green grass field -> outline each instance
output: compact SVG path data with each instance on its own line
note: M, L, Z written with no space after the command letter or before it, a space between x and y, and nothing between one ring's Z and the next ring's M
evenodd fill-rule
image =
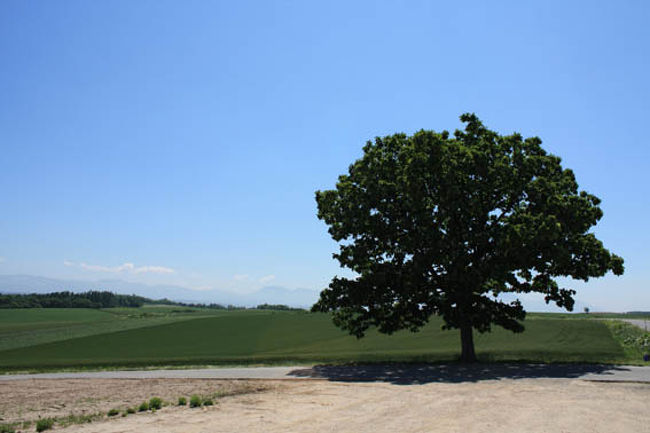
M405 331L389 336L372 331L363 339L357 340L333 326L328 315L302 312L282 312L251 310L234 311L146 307L138 309L91 310L69 309L0 310L0 371L69 368L95 368L115 366L250 364L344 362L409 361L446 362L455 360L459 354L459 335L457 331L442 331L440 319L435 318L421 332L413 333ZM633 361L603 321L531 314L525 323L526 331L518 335L496 327L491 333L475 335L477 354L482 361L549 362L590 362L623 363Z
M68 339L169 323L201 317L208 317L228 313L223 310L195 309L180 307L146 306L142 308L115 308L102 310L88 309L0 309L0 351Z

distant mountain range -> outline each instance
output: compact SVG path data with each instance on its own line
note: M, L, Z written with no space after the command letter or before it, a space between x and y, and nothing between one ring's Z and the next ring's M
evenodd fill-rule
M160 299L164 298L187 303L214 303L250 307L265 303L272 304L282 304L294 307L309 308L318 298L319 292L307 289L288 289L283 287L273 286L265 287L255 292L246 294L239 294L215 289L211 290L194 290L179 286L163 285L150 285L119 280L104 280L94 281L72 280L63 280L37 276L23 275L0 275L0 293L22 294L27 293L45 293L57 291L83 292L90 290L104 290L119 294L133 294L153 299Z
M133 294L153 299L160 299L165 298L175 301L190 303L214 303L250 307L265 303L272 304L283 304L293 307L308 308L316 302L319 295L318 291L306 289L291 289L275 286L269 286L252 293L240 294L216 289L208 290L194 290L179 286L165 285L150 285L119 280L104 280L94 281L72 280L63 280L44 277L25 275L0 275L0 293L44 293L67 290L74 292L81 292L91 290L104 290L119 294ZM527 311L536 311L559 312L566 311L556 307L552 304L548 305L543 301L542 296L518 295ZM573 311L581 313L586 305L593 311L597 311L597 307L586 304L577 299ZM518 297L514 294L505 294L501 296L504 301L511 301Z

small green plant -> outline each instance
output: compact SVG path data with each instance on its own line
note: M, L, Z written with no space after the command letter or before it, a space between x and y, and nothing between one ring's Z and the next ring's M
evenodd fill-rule
M162 399L158 397L154 397L150 399L149 404L149 408L152 410L157 410L161 409L162 405Z
M128 415L129 414L132 414L136 413L136 408L134 407L128 407L126 411Z
M184 397L179 397L178 401L178 405L180 406L184 406L187 405L187 399Z
M39 419L36 424L36 430L37 432L41 432L47 430L52 429L54 423L54 419L50 418L42 418L44 419Z
M212 406L214 403L212 399L211 398L207 398L203 400L203 405L206 406Z
M15 433L15 429L13 425L9 424L3 424L1 425L0 426L0 433Z
M202 400L200 396L196 395L192 395L190 399L190 406L191 408L200 407L202 403Z
M110 418L111 417L115 416L119 414L119 410L114 408L112 409L110 409L107 414Z
M71 414L65 417L55 419L60 426L65 427L75 424L79 424L90 423L95 420L103 418L104 414L103 412L96 412L98 413L84 414Z
M650 332L647 332L633 325L615 320L611 320L606 322L615 340L619 342L630 359L631 358L638 360L642 359L647 362L644 355L648 354L650 351Z
M139 412L143 412L149 410L149 403L145 401L146 402L141 403L138 409Z

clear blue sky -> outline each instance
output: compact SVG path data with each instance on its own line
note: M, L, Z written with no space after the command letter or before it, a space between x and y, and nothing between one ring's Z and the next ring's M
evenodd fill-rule
M458 128L461 112L474 111L493 130L541 136L547 149L563 158L565 166L574 169L581 187L603 199L604 217L595 231L608 248L626 258L626 274L578 285L578 298L588 305L615 310L650 309L650 201L648 193L650 94L650 9L647 2L432 2L371 2L57 1L0 1L0 274L24 274L81 279L119 278L132 281L245 291L268 285L319 290L340 270L330 255L337 248L316 216L314 190L330 188L360 152L365 139L396 132Z

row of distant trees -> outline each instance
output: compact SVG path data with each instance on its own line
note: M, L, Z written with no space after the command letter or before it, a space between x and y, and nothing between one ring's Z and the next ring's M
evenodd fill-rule
M265 303L257 306L256 309L269 310L290 311L301 311L304 309L300 308L296 308L292 307L282 304L269 304Z
M123 307L139 307L152 301L149 299L141 296L133 295L120 295L107 291L90 291L82 293L75 293L66 291L43 294L0 294L0 308L100 308Z
M244 307L230 305L226 306L215 303L206 304L177 302L167 299L155 300L135 295L121 295L106 291L89 291L81 293L75 293L67 291L42 294L0 294L0 308L89 308L140 307L146 304L168 305L199 308L222 309L243 309ZM281 304L265 304L257 305L256 309L291 311L302 310Z

